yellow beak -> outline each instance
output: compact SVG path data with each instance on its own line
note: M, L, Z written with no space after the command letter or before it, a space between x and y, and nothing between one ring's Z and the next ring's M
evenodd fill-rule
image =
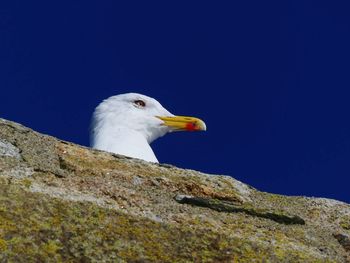
M206 127L205 123L201 120L197 118L193 117L181 116L166 117L160 116L156 116L160 119L165 123L163 124L171 128L175 131L205 131Z

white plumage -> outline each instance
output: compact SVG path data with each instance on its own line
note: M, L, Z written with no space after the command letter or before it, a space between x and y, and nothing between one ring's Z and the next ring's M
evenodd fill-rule
M171 131L184 130L206 130L204 122L196 118L189 117L175 116L168 111L156 100L147 96L135 93L128 93L110 97L98 105L93 114L91 126L91 146L94 148L145 160L151 162L159 162L149 144L156 139Z

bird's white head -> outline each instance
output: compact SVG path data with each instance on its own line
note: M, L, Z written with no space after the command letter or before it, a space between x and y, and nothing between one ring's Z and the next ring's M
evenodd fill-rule
M147 96L135 93L128 93L110 97L102 102L95 110L92 120L91 129L91 143L92 147L143 159L142 155L129 153L131 148L132 152L143 151L141 144L147 143L147 147L153 141L169 132L185 130L191 131L202 130L207 130L204 122L197 118L180 116L175 116L168 111L156 100ZM133 144L138 144L139 149L133 149ZM124 150L127 146L130 148ZM128 145L125 144L128 140Z

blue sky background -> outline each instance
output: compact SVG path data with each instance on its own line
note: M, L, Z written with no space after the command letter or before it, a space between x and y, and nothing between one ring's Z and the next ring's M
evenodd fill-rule
M205 172L230 175L263 191L292 195L322 196L350 202L350 102L350 22L348 1L176 1L35 1L13 1L1 1L0 8L0 84L1 94L0 117L19 122L40 132L83 145L88 145L88 130L91 114L98 103L109 96L127 92L139 92L156 98L174 114L197 116L206 121L208 129L206 133L178 133L167 135L152 145L160 161Z

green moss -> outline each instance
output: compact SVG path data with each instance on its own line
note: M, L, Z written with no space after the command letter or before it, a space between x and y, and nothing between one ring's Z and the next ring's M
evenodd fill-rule
M350 217L345 217L341 219L340 224L341 227L346 230L350 230Z
M3 253L6 249L7 251L7 246L8 248L6 240L0 238L0 253L2 251Z
M48 255L53 255L57 253L57 251L62 247L60 246L58 241L49 240L46 244L45 242L41 247L42 250Z
M26 179L22 179L21 182L26 188L30 188L30 187L32 184L32 180L28 178L24 178Z
M4 208L0 214L0 227L2 235L0 241L0 247L4 250L0 254L0 261L7 260L17 262L27 262L40 261L44 262L91 261L117 261L122 259L127 261L170 262L219 262L226 261L249 262L262 259L270 259L274 256L269 247L259 246L251 242L249 238L242 239L224 234L219 234L210 228L194 227L197 225L167 225L149 220L135 217L99 207L90 203L70 202L52 198L44 194L26 192L20 185L12 184L1 184L0 189L0 202ZM291 261L297 262L300 256L289 250ZM252 233L253 229L248 232L249 228L242 223L248 233Z

